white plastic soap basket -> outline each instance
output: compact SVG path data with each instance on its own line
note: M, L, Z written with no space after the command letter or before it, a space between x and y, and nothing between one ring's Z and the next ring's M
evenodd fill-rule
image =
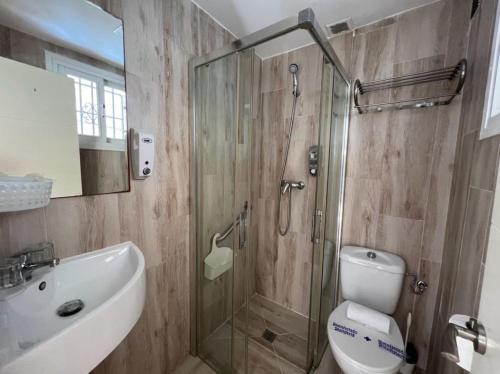
M12 212L39 208L47 206L50 200L53 180L30 176L22 177L6 176L0 175L0 212Z

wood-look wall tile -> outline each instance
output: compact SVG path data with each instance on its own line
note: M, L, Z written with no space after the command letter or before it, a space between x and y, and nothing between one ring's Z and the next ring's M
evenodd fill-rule
M189 268L188 260L186 255L189 249L188 239L183 241L179 241L177 245L169 245L169 255L162 269L163 273L160 276L160 280L164 280L165 284L156 291L160 294L163 293L167 301L167 323L162 323L166 328L166 346L168 361L168 371L173 371L183 360L185 355L189 350L190 343L187 337L190 328L189 313L187 313L189 306L189 293L185 291L189 289L189 282L188 278Z
M364 114L360 115L352 112L350 120L346 174L350 177L361 178L381 178L383 162L387 139L389 122L389 113L383 113Z
M117 199L117 195L111 194L86 197L79 197L60 199L53 199L47 208L47 217L48 237L49 241L53 242L58 256L65 257L73 256L88 251L102 248L120 242L120 223Z
M341 63L346 71L350 72L352 64L351 63L352 52L353 40L353 32L348 32L337 36L335 36L329 39L329 41L338 57Z
M465 57L468 44L469 21L471 13L472 2L460 0L449 0L446 5L447 7L451 7L450 24L448 33L447 50L445 64L448 66L456 64L460 59Z
M261 91L261 93L268 93L273 91L285 89L291 87L287 85L288 79L288 68L287 63L288 61L286 53L278 56L266 59L262 61Z
M280 90L262 94L262 129L260 143L260 150L259 161L261 170L260 181L260 198L277 199L277 195L281 170L283 161L283 151L285 135L285 119L287 115L283 110L274 110L277 108L282 108L286 105L285 90ZM264 64L263 67L263 74L262 79L264 79Z
M360 34L367 33L378 30L378 29L383 28L390 26L394 24L398 21L398 17L396 16L391 16L389 17L388 17L365 26L362 26L356 29L355 30L356 34Z
M197 29L199 13L198 14L199 9L195 4L188 0L171 0L163 3L163 12L164 28L166 40L171 41L189 55L197 54L198 50L197 41L198 43L198 31Z
M381 176L382 192L380 212L387 215L415 219L424 219L429 186L432 151L436 126L437 108L429 108L430 109L411 110L396 112L391 112L389 122L388 133Z
M379 207L380 203L381 187L380 180L376 179L355 178L347 177L346 179L344 205L343 240L343 245L352 245L365 246L371 248L375 247Z
M157 81L162 70L163 46L163 31L164 23L161 16L163 11L161 2L149 0L139 2L128 0L122 3L124 23L124 38L125 48L126 71L142 77L147 77ZM137 95L129 95L134 98ZM127 91L130 91L127 86Z
M422 247L422 258L435 262L441 263L443 253L452 179L455 155L455 150L457 142L460 119L461 100L457 100L447 107L440 108L439 110L433 150L429 192L425 215L425 220Z
M28 246L36 243L48 240L46 217L46 208L19 212L7 213L0 213L0 258L12 255L21 251ZM61 255L56 247L58 257Z
M363 81L369 81L378 79L389 78L392 74L392 65L394 57L395 49L396 24L385 27L376 29L367 33L357 34L354 38L352 63L354 64L352 70L353 76Z
M352 67L351 69L354 79L360 79L362 82L388 78L392 75L392 64L394 59L397 24L391 24L385 27L375 29L365 33L356 34L354 38L352 50ZM361 96L360 104L388 102L390 92L386 90Z
M457 313L469 315L473 315L474 302L477 291L478 280L477 276L480 272L486 242L493 196L493 192L489 191L481 190L471 187L470 189L466 212L464 223L463 239L460 251L460 258L458 267L456 270L456 277L453 302L453 313Z
M384 215L380 215L378 219L376 241L376 248L394 253L399 255L405 260L407 272L417 272L419 264L420 254L420 247L423 230L423 220L416 220Z
M425 260L421 260L418 272L419 278L427 282L429 286L423 295L417 295L415 298L415 304L413 310L413 317L412 321L413 327L413 341L416 346L419 353L418 366L421 368L426 368L430 349L430 340L434 323L434 317L436 306L437 296L441 266L441 264Z
M491 137L477 142L476 141L473 153L473 167L471 171L470 184L472 187L493 191L496 183L496 172L495 172L497 163L500 143L498 137Z
M407 272L417 273L420 257L420 246L423 228L423 221L381 215L378 219L376 242L376 248L400 255L405 260ZM401 329L405 328L407 313L413 310L415 296L410 290L411 277L405 277L401 296L394 317Z
M146 270L146 298L144 310L139 320L127 337L92 373L99 374L104 374L118 372L126 374L132 374L144 372L151 373L165 373L168 369L167 336L167 325L168 315L167 311L168 295L165 291L168 287L166 275L166 265L158 265Z
M445 236L445 245L443 253L443 263L450 264L456 262L453 260L458 259L459 252L456 248L460 248L460 241L462 237L462 228L464 223L468 198L469 192L470 175L472 163L474 144L478 135L477 133L464 135L459 145L457 151L456 164L454 172L454 178L450 201L449 215L450 219L447 224L447 230ZM448 283L451 279L443 279ZM454 270L451 270L450 274L454 274Z
M256 289L258 293L263 294L270 292L275 289L273 277L275 264L277 260L277 248L278 244L276 220L277 204L275 200L258 199L258 217L267 217L267 219L258 219L259 231L257 248L256 265L257 272L256 277Z
M303 315L309 315L310 283L311 273L312 245L308 236L302 233L289 232L287 236L279 236L276 256L275 261L275 271L273 277L273 282L274 288L271 293L267 292L261 294L265 297L268 297L280 304L290 309Z
M397 63L429 57L446 53L447 39L442 35L447 35L449 25L450 13L445 1L438 1L427 6L418 8L410 12L403 13L398 16L395 61Z
M188 112L188 65L189 55L172 43L166 43L166 63L165 67L166 75L165 87L166 105L165 122L169 126L161 126L159 139L164 139L164 152L159 153L164 155L165 173L160 174L160 184L165 187L165 197L163 201L167 210L167 217L189 215L189 187L190 171L189 164L190 154L189 141Z
M218 25L216 21L200 8L198 10L199 15L198 20L198 25L197 38L199 44L197 54L202 55L207 54L224 46L230 42L233 37L219 25Z
M400 330L405 332L408 313L413 312L414 303L417 296L412 292L410 288L411 284L411 277L405 277L403 284L400 298L395 312L393 316Z

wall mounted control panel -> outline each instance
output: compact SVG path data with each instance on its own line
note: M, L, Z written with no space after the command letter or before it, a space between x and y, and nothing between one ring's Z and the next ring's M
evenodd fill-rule
M155 143L153 134L137 129L130 129L131 145L131 149L132 171L134 179L145 179L153 174L154 166L154 153Z
M308 159L308 164L309 172L311 176L317 176L319 164L319 147L318 145L314 145L309 148Z

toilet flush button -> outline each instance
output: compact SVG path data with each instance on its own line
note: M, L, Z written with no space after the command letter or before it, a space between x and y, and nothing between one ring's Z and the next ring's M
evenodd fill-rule
M371 251L368 251L367 253L367 257L371 259L375 259L376 257L376 253Z

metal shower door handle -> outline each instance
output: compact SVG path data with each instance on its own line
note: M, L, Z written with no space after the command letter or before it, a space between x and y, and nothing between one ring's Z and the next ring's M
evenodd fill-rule
M239 215L238 221L239 225L239 249L244 249L246 244L247 239L246 226L247 220L248 202L245 202L244 209Z
M311 241L317 245L320 241L320 237L319 232L317 236L317 228L322 226L321 225L321 221L323 214L322 210L316 209L313 211L312 226L311 237ZM319 224L318 226L318 221L317 216L319 219Z

